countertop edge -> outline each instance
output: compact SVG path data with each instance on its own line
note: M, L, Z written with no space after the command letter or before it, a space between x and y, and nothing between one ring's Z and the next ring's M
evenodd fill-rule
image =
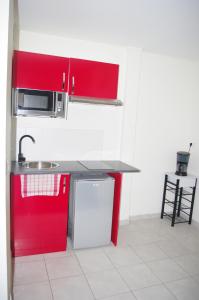
M110 161L106 160L108 161L102 161L110 164L110 169L94 169L90 170L78 162L80 161L51 161L58 163L59 167L51 169L40 169L42 170L34 169L30 169L19 165L17 161L12 161L11 166L11 174L16 175L40 174L75 174L80 173L84 174L105 173L137 173L142 171L138 169L119 160L114 161ZM114 167L114 165L118 166L119 167Z

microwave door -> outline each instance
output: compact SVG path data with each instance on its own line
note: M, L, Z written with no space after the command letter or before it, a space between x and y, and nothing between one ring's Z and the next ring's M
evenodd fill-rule
M55 108L54 110L55 104L54 93L50 91L27 90L21 90L20 92L19 90L18 101L18 114L22 115L31 116L50 116L54 117L55 115Z

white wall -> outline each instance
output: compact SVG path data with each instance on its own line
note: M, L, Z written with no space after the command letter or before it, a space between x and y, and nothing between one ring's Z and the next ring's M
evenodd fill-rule
M0 299L5 300L10 299L11 281L11 274L10 269L11 265L10 242L10 208L9 188L10 166L10 129L11 125L10 108L11 75L12 39L13 41L13 1L5 0L0 2L0 47L1 51L0 56L0 64L1 68L0 77L1 87L0 91L1 107L0 130L1 141L0 156L0 189L1 193L0 210L0 281Z
M120 159L125 162L135 166L140 167L134 164L135 140L136 128L137 112L138 98L140 78L142 54L142 50L137 48L126 48L126 69L125 92L125 102L124 109L122 126L121 147L121 152ZM134 196L132 193L132 188L135 177L139 178L139 174L130 174L126 173L128 174L123 174L122 196L121 207L121 220L129 220L130 214L131 203Z
M164 174L167 170L174 171L176 162L176 150L186 150L189 142L193 142L193 148L190 161L189 172L198 173L199 169L197 119L199 90L198 83L199 72L198 64L187 60L178 59L149 53L137 48L126 48L68 39L22 31L20 33L19 49L29 51L104 61L107 61L120 64L119 98L124 101L124 107L114 107L92 106L81 104L69 104L69 121L42 119L18 118L17 125L17 140L24 133L32 134L36 139L37 143L33 146L30 140L24 141L23 151L28 159L116 159L120 159L141 169L141 173L124 175L124 179L122 191L121 220L126 220L131 216L160 213ZM197 196L194 212L194 218L199 221L198 205L199 207Z
M165 171L175 171L176 165L176 152L180 150L188 151L189 142L193 142L193 145L188 172L199 175L199 138L198 133L199 121L198 117L199 107L199 73L198 64L195 62L147 53L143 52L140 84L139 101L136 126L135 153L134 164L140 167L142 171L139 176L135 177L133 185L131 215L135 215L155 213L160 213L164 175ZM196 198L196 205L194 211L194 218L199 221L198 202Z

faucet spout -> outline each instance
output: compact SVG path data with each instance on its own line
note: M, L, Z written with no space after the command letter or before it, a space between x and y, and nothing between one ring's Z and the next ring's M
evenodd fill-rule
M19 143L19 149L18 158L18 162L23 162L27 159L23 156L22 149L22 140L27 137L31 139L33 143L35 143L35 139L30 135L24 135L20 138Z

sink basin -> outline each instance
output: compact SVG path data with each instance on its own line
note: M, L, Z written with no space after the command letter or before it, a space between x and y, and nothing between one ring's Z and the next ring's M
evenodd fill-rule
M38 170L45 169L50 169L58 167L59 165L58 163L43 161L33 161L31 162L24 162L22 165L23 167L33 169L40 169Z

